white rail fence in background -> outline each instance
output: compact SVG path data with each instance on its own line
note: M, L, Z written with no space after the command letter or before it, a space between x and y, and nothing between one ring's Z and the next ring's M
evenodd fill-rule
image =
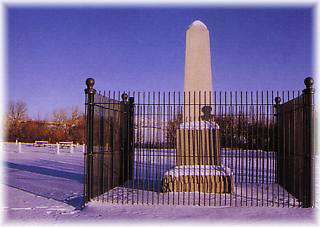
M6 152L14 152L18 153L31 152L39 152L43 153L60 154L70 154L81 153L85 153L86 149L86 148L85 144L81 144L77 143L70 146L63 146L62 147L60 143L52 144L47 144L44 146L36 146L35 147L33 143L24 143L22 142L17 141L13 142L1 142L1 151Z

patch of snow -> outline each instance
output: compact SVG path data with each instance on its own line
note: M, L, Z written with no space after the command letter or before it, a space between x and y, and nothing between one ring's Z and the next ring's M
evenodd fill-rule
M222 166L210 165L179 165L181 166L176 166L172 169L169 170L164 173L164 176L172 176L176 177L183 176L228 176L233 175L230 168Z
M204 121L198 122L199 121L195 122L187 122L181 123L179 127L180 129L189 130L207 130L214 129L212 130L219 129L219 125L217 123L213 122Z
M207 27L203 22L199 20L195 20L189 27L189 28L194 26L199 27L201 27L207 29Z

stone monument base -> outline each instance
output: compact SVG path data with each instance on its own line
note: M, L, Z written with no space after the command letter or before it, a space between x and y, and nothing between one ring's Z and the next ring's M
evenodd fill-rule
M192 122L188 123L182 123L176 133L177 154L176 157L176 165L220 165L221 161L220 154L220 143L219 126L214 122Z
M178 166L166 172L162 180L162 192L192 192L215 193L233 193L234 189L234 178L232 173L230 169L226 167L221 166L207 165L184 165Z

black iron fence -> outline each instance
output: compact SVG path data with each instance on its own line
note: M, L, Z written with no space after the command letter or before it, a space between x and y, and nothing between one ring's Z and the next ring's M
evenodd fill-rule
M86 131L87 139L87 151L85 154L85 185L84 190L86 202L93 198L102 195L109 190L126 182L132 180L133 174L133 99L124 94L121 101L116 101L120 99L120 93L118 93L118 98L114 92L112 96L109 92L109 95L98 93L93 89L94 79L87 79L86 104L87 127Z
M309 207L314 206L313 177L314 179L313 168L313 160L314 158L313 143L314 101L314 91L312 87L313 83L312 78L306 78L305 81L306 89L303 90L302 94L292 98L291 100L281 104L281 97L277 97L276 102L277 129L276 130L279 138L277 149L278 183L282 186L283 190L286 190L301 202L303 207ZM285 98L283 93L282 98L283 100Z
M87 138L85 195L86 201L95 200L115 203L176 204L220 206L274 206L289 207L312 206L312 161L313 155L312 151L313 101L312 79L305 80L307 87L303 92L238 92L130 92L121 94L113 92L95 93L92 79L87 80L86 98L87 120ZM287 120L288 110L291 117Z

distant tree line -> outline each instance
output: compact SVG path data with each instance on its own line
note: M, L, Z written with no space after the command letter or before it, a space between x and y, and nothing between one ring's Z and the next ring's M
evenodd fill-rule
M254 149L271 150L275 150L277 143L276 130L274 122L272 119L266 117L258 120L250 116L246 116L241 113L237 115L233 115L215 116L214 121L219 125L220 135L220 147L231 148ZM166 147L173 148L176 146L176 138L177 134L176 131L179 127L182 122L181 118L179 115L177 118L168 122L166 132Z
M50 142L48 143L55 143L61 141L72 141L75 143L84 143L85 139L85 117L84 113L80 111L78 107L73 108L69 113L64 109L55 110L52 114L51 120L32 119L28 117L28 111L26 103L22 101L15 102L10 102L8 108L7 112L5 116L5 121L6 141L13 142L17 140L23 142L33 142L37 140L45 140Z

